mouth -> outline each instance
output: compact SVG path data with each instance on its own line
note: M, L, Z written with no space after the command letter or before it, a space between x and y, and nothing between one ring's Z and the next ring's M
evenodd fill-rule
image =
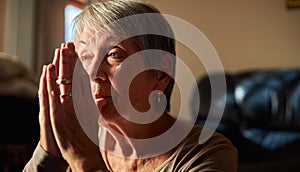
M111 103L109 102L112 102L112 95L110 93L109 85L105 84L103 84L95 83L93 90L94 90L93 93L93 97L95 102L97 106L102 108L104 106Z
M94 98L97 99L106 99L112 97L109 95L105 95L98 93L94 95Z
M98 108L105 106L108 102L111 102L111 96L109 95L95 94L94 97L95 104L99 107Z

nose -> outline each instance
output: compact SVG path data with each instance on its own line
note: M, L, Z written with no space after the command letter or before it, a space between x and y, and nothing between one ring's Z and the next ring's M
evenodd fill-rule
M97 72L95 77L94 77L93 81L101 83L106 82L108 79L107 74L103 71L101 71L100 67Z
M98 67L97 66L95 70L93 71L95 72L93 77L92 75L92 80L96 82L102 83L108 80L108 75L107 75L109 70L108 69L108 64L106 64L105 58Z

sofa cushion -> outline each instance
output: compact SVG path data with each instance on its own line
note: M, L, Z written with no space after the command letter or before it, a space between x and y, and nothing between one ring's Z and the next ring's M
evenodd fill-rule
M240 78L235 87L234 97L242 115L244 123L249 127L256 127L272 129L299 130L300 128L300 120L299 116L300 112L300 92L300 70L270 70L264 71L254 72L246 77Z
M223 73L211 73L202 77L198 82L198 88L200 96L200 105L196 123L203 124L205 121L206 127L214 126L219 123L216 130L230 139L239 152L239 162L265 162L273 160L280 161L292 156L298 158L300 151L295 151L295 148L299 147L300 137L300 69L269 69L267 70L256 70L242 71L234 73L226 72L225 75L226 79L227 91L226 95L220 92L213 98L211 98L211 88L210 79L218 79ZM220 108L220 103L224 103L225 107L220 124L218 118L211 118L207 121L209 109ZM191 102L191 107L194 112L198 110L195 105ZM196 102L194 96L191 101ZM219 114L214 114L211 116L219 116Z

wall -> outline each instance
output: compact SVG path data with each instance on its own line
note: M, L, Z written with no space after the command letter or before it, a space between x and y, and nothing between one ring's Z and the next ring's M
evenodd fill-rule
M4 39L4 29L5 17L5 13L6 9L5 11L6 2L5 0L1 0L0 3L0 51L3 51Z
M0 40L3 44L0 50L18 56L21 60L28 68L28 69L32 70L33 66L33 53L34 31L34 0L2 0L3 6L0 7L5 9L0 13L5 13L3 21L1 18L1 27L3 30L3 36Z
M191 0L187 1L177 0L165 0L161 1L155 0L150 0L150 2L158 6L163 13L169 14L183 18L197 27L205 34L215 47L221 58L225 69L232 71L248 68L261 68L295 66L300 66L300 21L300 8L290 10L286 8L285 0L228 0L224 1L218 0Z
M285 0L190 0L185 1L181 0L148 0L160 9L162 13L173 15L181 18L189 22L202 31L213 45L219 55L225 70L233 72L243 70L261 68L269 68L300 67L300 8L294 9L287 9ZM206 72L202 63L195 60L197 57L185 47L180 45L178 49L178 56L183 59L192 70L197 79ZM177 113L180 106L180 101L178 101L178 89L172 101L173 107L172 112ZM178 70L176 76L181 75ZM192 94L190 91L188 94Z

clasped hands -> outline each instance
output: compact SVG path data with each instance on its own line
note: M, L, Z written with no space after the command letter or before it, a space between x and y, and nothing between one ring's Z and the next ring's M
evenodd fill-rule
M75 47L73 43L69 42L67 43L62 43L60 48L55 49L53 63L46 65L44 65L40 79L38 95L39 97L39 104L40 110L39 114L40 132L40 146L48 153L67 162L73 171L95 171L101 169L107 169L101 155L98 146L92 141L89 138L82 129L75 113L72 97L72 80L74 69L78 56L75 51Z

